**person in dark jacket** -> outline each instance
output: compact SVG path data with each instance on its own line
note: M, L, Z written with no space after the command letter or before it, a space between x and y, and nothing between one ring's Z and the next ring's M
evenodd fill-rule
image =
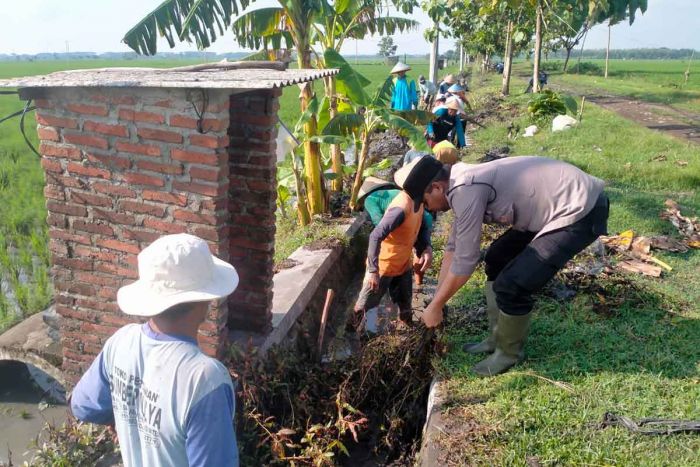
M428 142L431 147L439 142L450 139L450 133L454 131L457 138L456 148L460 148L466 146L466 140L463 127L458 114L461 108L455 98L442 107L435 110L435 119L427 125L426 134Z

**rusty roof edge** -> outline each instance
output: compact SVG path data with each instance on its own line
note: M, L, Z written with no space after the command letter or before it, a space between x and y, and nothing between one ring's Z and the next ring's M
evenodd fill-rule
M81 82L77 71L87 74L92 73L107 73L120 71L142 73L153 73L154 69L123 69L105 69L69 70L56 72L46 75L23 77L0 80L0 88L15 88L28 89L37 88L86 87L138 87L149 88L153 87L170 88L201 88L224 89L271 89L285 87L335 75L339 73L339 69L289 69L285 71L276 71L277 76L266 78L262 76L256 79L258 85L248 87L243 84L244 79L235 79L235 75L244 72L256 71L255 69L197 72L217 74L220 79L223 74L231 74L231 81L222 79L210 86L201 81L189 81L185 79L169 82L158 81L157 79L147 80L139 80L134 77L120 80L115 77L111 81L107 78L103 84L97 80ZM166 69L158 69L156 75L164 76L171 72ZM270 72L261 68L260 72ZM64 76L68 79L62 80Z

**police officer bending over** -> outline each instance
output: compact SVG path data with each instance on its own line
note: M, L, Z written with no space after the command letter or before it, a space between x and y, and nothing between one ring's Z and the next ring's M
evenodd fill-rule
M489 356L472 368L476 373L485 376L502 373L523 360L525 340L528 334L535 293L541 289L569 260L606 231L609 208L609 201L603 190L604 182L565 162L536 156L521 156L502 159L478 165L458 163L448 167L433 158L426 157L418 159L397 172L396 179L418 206L422 202L429 211L453 211L454 219L444 257L435 296L423 313L423 320L428 327L438 326L443 320L443 306L470 278L479 260L482 223L509 225L510 229L490 245L485 256L485 270L487 277L485 288L490 334L483 342L465 345L464 351L472 353L484 353Z

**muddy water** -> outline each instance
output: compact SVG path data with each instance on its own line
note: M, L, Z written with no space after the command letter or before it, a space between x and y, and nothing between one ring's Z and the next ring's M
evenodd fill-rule
M0 465L9 463L11 454L11 460L16 465L20 465L25 460L30 460L25 454L32 442L38 435L47 422L61 424L67 417L67 409L65 404L57 403L49 397L48 392L37 385L26 365L16 361L0 361Z

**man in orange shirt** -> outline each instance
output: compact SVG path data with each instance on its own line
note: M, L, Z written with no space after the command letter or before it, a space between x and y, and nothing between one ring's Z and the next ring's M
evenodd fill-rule
M422 204L417 206L405 191L401 191L390 203L381 220L370 234L367 257L367 269L361 292L354 308L355 312L354 325L358 325L367 311L377 306L388 290L392 301L399 309L399 319L409 326L412 322L412 282L413 268L412 264L414 248L423 272L428 269L432 261L432 248L430 242L430 228L423 220L424 214ZM395 179L399 180L408 175L409 171L401 169L395 174Z

